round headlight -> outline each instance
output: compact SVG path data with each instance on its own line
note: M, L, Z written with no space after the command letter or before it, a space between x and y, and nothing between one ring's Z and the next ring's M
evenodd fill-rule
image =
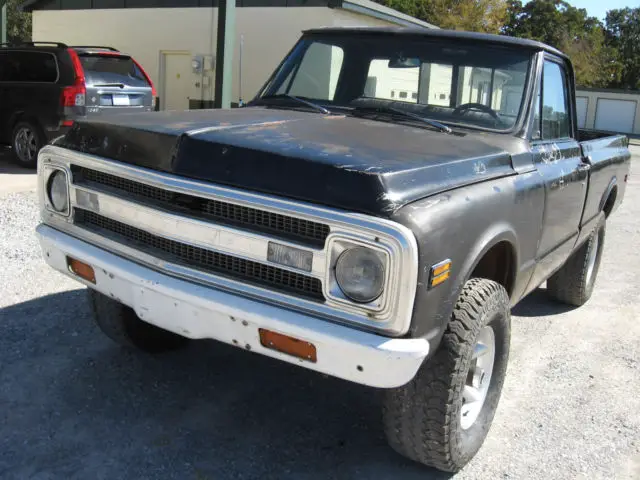
M62 170L57 170L51 174L48 184L48 194L51 205L57 212L64 213L67 211L69 198L66 175Z
M354 301L361 303L367 303L373 301L381 295L384 287L384 276L385 274L383 260L373 250L363 247L356 247L344 251L337 260L335 271L338 285L346 297Z

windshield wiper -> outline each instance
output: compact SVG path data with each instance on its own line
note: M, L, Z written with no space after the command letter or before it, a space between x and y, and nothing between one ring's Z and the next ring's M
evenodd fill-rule
M276 94L270 95L263 96L256 100L257 101L252 103L256 104L260 104L265 100L267 101L272 99L276 100L281 99L290 99L302 104L303 104L324 114L331 114L330 110L322 106L303 98L288 94Z
M359 106L354 109L355 112L366 113L388 113L395 114L423 122L445 133L452 133L452 129L444 124L437 121L426 118L414 113L390 106L369 107L363 106Z

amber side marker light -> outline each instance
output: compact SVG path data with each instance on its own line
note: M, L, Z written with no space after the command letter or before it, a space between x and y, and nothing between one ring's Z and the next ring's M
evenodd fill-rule
M447 259L431 267L429 286L432 288L442 283L447 280L450 276L450 272L452 261Z
M266 348L271 349L309 361L313 363L317 361L316 347L311 343L288 336L264 329L259 329L259 333L261 344Z
M89 265L76 259L67 256L67 264L70 271L79 277L88 281L95 284L96 282L94 269Z

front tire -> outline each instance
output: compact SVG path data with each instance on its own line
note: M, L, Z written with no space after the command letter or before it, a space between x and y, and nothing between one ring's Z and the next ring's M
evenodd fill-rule
M37 157L40 150L46 143L44 135L38 125L29 121L20 121L13 127L11 144L13 152L13 158L15 163L26 168L35 168L37 165Z
M433 357L423 364L414 379L406 385L385 392L383 417L385 432L390 445L399 453L413 460L446 472L456 472L468 463L481 447L489 431L499 400L506 372L510 339L510 311L508 294L499 283L484 279L471 279L464 286L438 350Z
M589 300L593 292L601 260L605 237L605 218L603 217L588 239L578 250L573 253L562 267L547 280L547 292L555 299L563 303L575 306L581 306Z
M87 289L95 322L103 333L116 343L127 348L141 350L148 353L160 353L174 350L184 347L190 340L186 338L143 321L138 317L133 309L92 289Z

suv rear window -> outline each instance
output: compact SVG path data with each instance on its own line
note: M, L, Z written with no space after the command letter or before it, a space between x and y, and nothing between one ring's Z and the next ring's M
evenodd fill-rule
M79 54L79 58L89 85L121 83L126 85L141 86L149 86L144 74L132 59L126 56L95 54Z
M17 51L10 51L0 52L0 82L26 82L49 83L55 83L58 78L58 70L56 58L53 54L44 52L26 51L15 50Z

